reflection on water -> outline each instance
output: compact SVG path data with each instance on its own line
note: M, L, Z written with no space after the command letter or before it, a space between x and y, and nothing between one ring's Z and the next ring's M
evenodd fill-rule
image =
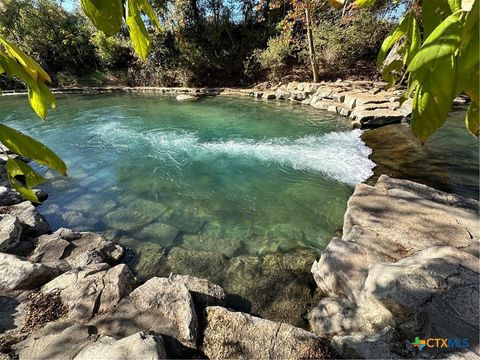
M376 175L369 180L373 184L382 173L390 176L415 181L446 191L477 199L479 198L479 146L478 139L468 133L465 127L465 117L466 109L458 108L450 113L449 118L445 125L432 135L426 142L424 146L420 145L418 141L411 133L410 128L406 125L391 125L368 131L361 136L368 146L376 150L370 157L377 165L374 171Z

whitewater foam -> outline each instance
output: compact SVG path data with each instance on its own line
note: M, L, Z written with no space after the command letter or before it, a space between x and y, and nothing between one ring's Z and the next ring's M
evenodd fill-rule
M138 146L144 147L149 146L152 152L147 154L164 164L173 165L180 168L188 161L197 160L241 157L255 160L264 163L271 163L301 171L320 173L331 178L350 185L354 185L368 179L373 173L374 164L369 158L371 151L360 139L361 130L356 130L341 132L333 132L320 135L311 135L295 139L283 138L277 138L258 140L238 138L230 139L221 139L213 141L202 141L194 132L154 130L144 133L125 127L115 121L96 130L96 134L100 136L105 145L121 150Z

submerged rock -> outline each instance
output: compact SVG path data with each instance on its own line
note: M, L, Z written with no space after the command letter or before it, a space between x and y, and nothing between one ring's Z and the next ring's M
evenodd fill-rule
M307 331L289 325L262 319L240 312L232 312L220 307L209 307L206 309L207 323L205 331L203 346L204 353L211 359L227 359L231 358L240 359L320 359L331 358L335 356L334 352L329 348L328 342Z
M136 236L136 237L145 241L153 242L158 244L164 247L168 247L172 246L176 238L180 231L174 227L167 224L158 223L154 223L142 229Z

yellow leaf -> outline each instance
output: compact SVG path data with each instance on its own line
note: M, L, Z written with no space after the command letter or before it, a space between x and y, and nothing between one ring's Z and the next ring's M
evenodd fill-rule
M0 42L5 48L7 54L16 59L29 74L33 79L47 82L51 84L51 78L41 66L34 60L30 57L24 53L15 45L9 42L5 38L0 37Z

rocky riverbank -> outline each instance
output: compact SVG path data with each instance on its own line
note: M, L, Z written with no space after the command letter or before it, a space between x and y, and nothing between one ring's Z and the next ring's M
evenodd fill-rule
M312 358L351 357L378 358L456 356L460 350L467 356L478 356L479 260L478 201L442 192L416 183L381 176L375 186L358 185L348 204L342 238L333 238L319 260L313 263L312 274L322 295L308 316L312 332L224 308L226 295L221 287L205 279L174 274L169 277L154 277L141 284L122 260L125 251L121 246L94 233L77 233L67 229L59 229L52 233L44 219L29 202L22 202L16 193L5 187L0 188L0 302L0 350L4 358L37 359L130 358L146 357L157 358L187 357L232 358ZM464 349L429 349L419 352L410 343L415 337L468 339L469 347Z
M400 122L409 118L412 104L411 98L400 105L400 97L403 92L399 89L386 89L386 83L380 82L339 80L335 82L306 83L291 82L287 84L280 84L273 86L260 85L254 88L199 88L177 87L99 87L77 88L62 88L54 89L54 93L61 94L95 94L118 93L152 93L176 96L179 101L193 101L204 96L244 96L264 100L286 100L305 105L309 105L317 109L335 113L341 116L349 117L352 122L352 127L360 127L365 128ZM2 95L14 95L20 93L4 91Z

